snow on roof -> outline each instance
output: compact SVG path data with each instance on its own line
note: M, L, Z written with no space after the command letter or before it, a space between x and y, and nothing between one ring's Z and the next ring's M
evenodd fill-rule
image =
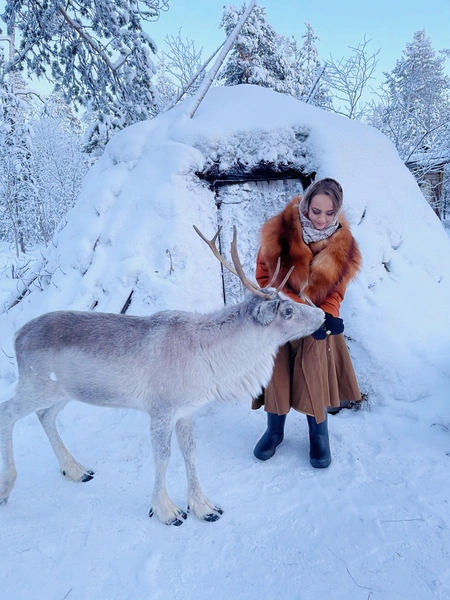
M293 98L255 85L211 88L192 120L186 114L190 99L154 119L134 125L117 134L85 178L78 204L67 214L67 223L45 252L47 277L11 310L0 316L3 350L11 356L13 332L27 320L46 311L58 309L94 310L120 312L132 294L129 314L148 314L161 309L211 310L222 305L221 266L194 231L193 224L212 237L217 227L217 212L214 191L196 175L214 166L222 173L237 167L250 170L261 163L290 164L305 173L315 172L318 178L329 176L340 180L344 190L346 214L363 254L363 269L357 280L350 285L342 309L348 342L363 391L377 393L382 379L384 392L397 399L414 400L426 396L431 381L449 370L450 240L390 141L376 129L305 104ZM12 363L3 357L0 361L0 376L13 380ZM246 233L238 227L244 222L238 204L233 218L242 239Z

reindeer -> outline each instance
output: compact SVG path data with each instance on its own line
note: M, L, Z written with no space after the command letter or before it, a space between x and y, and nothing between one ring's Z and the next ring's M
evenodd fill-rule
M0 476L0 504L6 504L16 478L12 436L14 422L35 411L58 460L61 474L75 482L88 482L95 474L76 461L64 445L58 433L55 420L62 408L72 399L102 407L136 408L148 413L151 418L151 438L155 467L155 478L149 517L154 515L164 524L180 526L188 515L172 502L166 491L166 474L171 452L171 439L174 428L184 458L187 477L188 509L203 521L216 521L224 512L207 498L200 487L195 467L195 444L192 416L196 410L213 400L252 400L271 379L275 355L281 345L310 334L322 325L325 313L318 308L293 301L281 292L290 273L276 289L271 287L277 273L267 288L261 289L245 277L238 255L235 227L231 251L234 269L219 253L215 243L220 229L210 241L194 226L198 233L225 267L240 278L243 284L251 293L243 302L209 314L165 310L146 317L90 312L57 311L44 314L28 322L16 333L15 346L19 375L15 396L0 404L0 450L3 466Z

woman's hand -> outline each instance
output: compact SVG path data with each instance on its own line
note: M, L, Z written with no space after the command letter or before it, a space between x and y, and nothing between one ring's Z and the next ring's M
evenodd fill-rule
M323 325L319 329L312 333L313 338L317 340L324 340L329 335L336 335L344 332L344 324L342 319L334 316L329 313L325 313L325 320Z

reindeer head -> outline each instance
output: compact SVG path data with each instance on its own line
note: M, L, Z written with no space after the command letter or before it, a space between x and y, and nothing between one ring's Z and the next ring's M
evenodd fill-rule
M283 280L275 290L272 286L277 278L280 266L280 259L278 259L276 270L267 287L263 289L246 277L237 250L237 231L234 225L233 230L233 238L231 246L231 253L234 269L220 253L216 246L216 241L221 229L220 227L213 238L209 241L194 224L194 229L198 234L208 245L218 260L231 272L238 277L242 283L255 297L248 302L248 309L251 313L253 318L259 325L266 326L271 325L271 331L277 331L277 336L280 340L279 345L286 343L291 340L300 338L310 334L319 328L324 323L324 312L306 298L302 298L307 304L295 302L281 292L295 266L291 267Z

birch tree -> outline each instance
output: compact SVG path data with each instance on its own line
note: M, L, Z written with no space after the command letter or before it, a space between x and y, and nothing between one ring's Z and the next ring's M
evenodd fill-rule
M29 211L35 193L32 169L32 130L27 116L28 108L26 95L19 93L25 89L25 84L19 74L14 74L6 81L0 81L0 237L15 244L16 258L26 250L27 242L33 230L33 225L24 217ZM0 74L3 70L5 58L0 50Z
M47 244L51 239L55 230L61 223L69 209L73 207L77 199L83 179L89 167L88 157L84 151L82 141L83 137L82 124L69 107L60 96L53 94L35 116L33 127L34 138L32 167L36 201L33 212L36 216L36 235L38 243Z
M352 55L335 60L332 55L326 63L324 76L334 97L332 111L356 120L365 120L371 112L371 105L363 95L368 91L371 80L375 79L374 75L378 62L379 49L373 53L369 53L368 46L371 40L367 40L365 36L363 41L354 47L349 47Z
M181 36L181 28L176 36L168 35L163 39L168 49L162 52L162 59L165 70L176 82L180 89L185 88L196 74L202 65L202 48L198 49L195 44L195 41ZM194 93L202 81L202 77L199 77L191 88L190 93Z

